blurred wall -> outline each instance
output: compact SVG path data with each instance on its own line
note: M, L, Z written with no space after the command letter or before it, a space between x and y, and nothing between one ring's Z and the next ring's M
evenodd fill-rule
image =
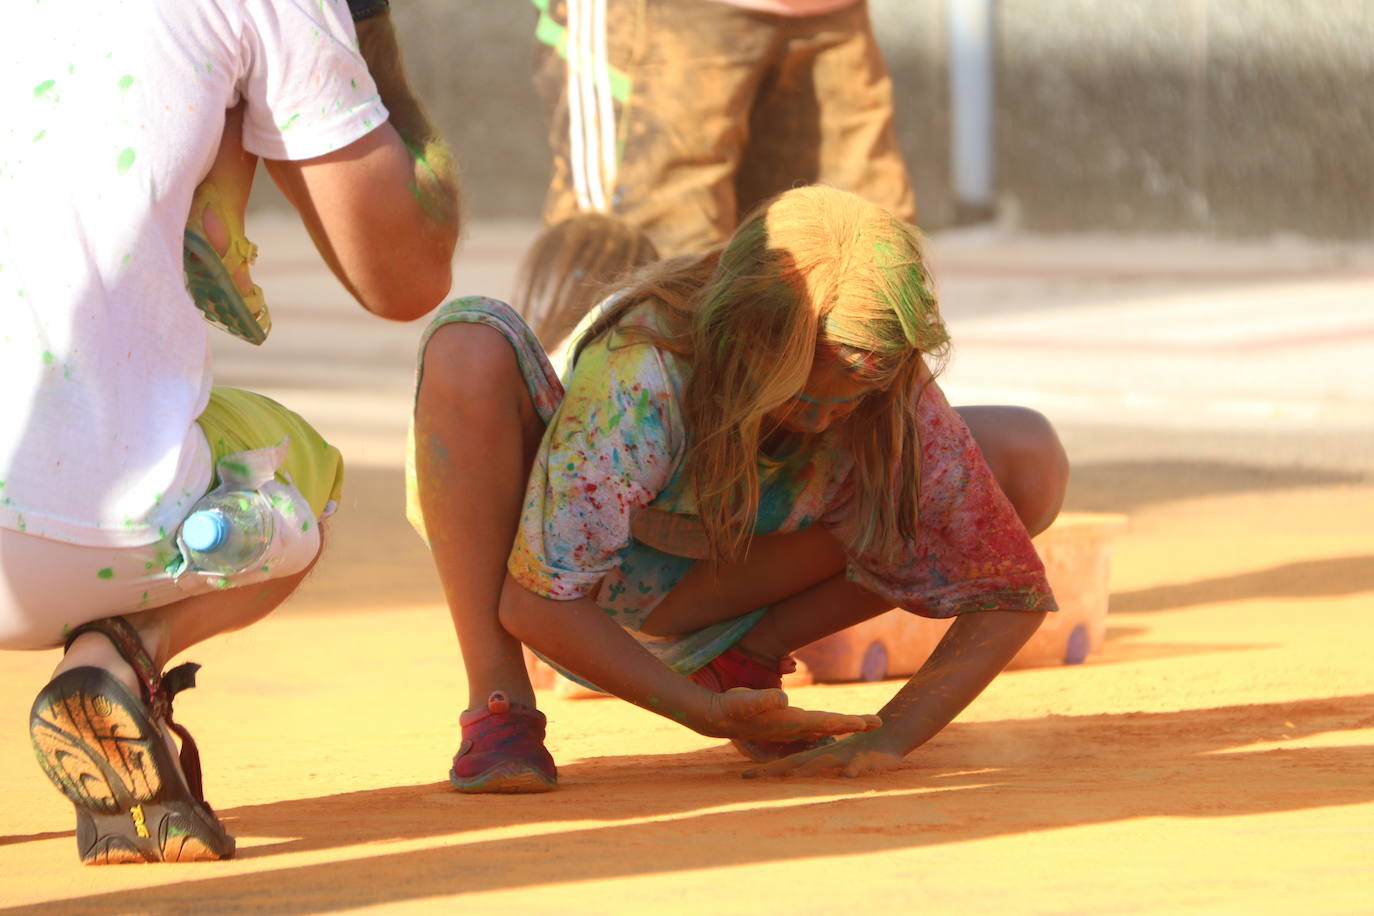
M996 216L1007 224L1037 231L1183 231L1235 236L1290 234L1346 239L1374 237L1374 0L997 0L994 24L996 62L995 151ZM468 211L478 217L533 217L539 213L549 161L544 129L530 80L534 10L528 0L394 0L393 9L412 78L463 163ZM872 16L891 69L898 103L897 128L917 185L921 223L928 230L950 225L961 211L950 190L950 118L946 0L871 0Z

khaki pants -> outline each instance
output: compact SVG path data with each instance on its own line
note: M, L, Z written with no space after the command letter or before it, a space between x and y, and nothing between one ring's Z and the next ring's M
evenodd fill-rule
M664 256L705 250L725 241L743 216L760 203L793 186L821 182L859 194L914 222L915 198L892 126L892 84L872 32L866 1L819 17L788 17L757 13L705 0L546 0L539 22L535 80L549 123L554 169L544 215L549 224L586 210L613 211L647 233Z

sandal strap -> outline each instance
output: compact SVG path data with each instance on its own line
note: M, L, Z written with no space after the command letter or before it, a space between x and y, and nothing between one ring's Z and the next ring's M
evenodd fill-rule
M71 631L64 647L64 652L80 636L88 632L99 632L110 640L117 652L133 669L140 682L143 701L155 718L165 718L169 710L169 699L164 692L161 675L144 646L136 630L125 617L113 616L82 624Z
M193 662L187 662L170 669L165 674L159 673L133 625L123 616L114 616L83 623L71 631L64 646L64 652L80 635L96 631L109 639L117 652L133 669L140 682L142 699L154 721L163 721L180 739L180 764L189 789L197 800L204 802L202 772L197 745L187 729L174 721L172 714L172 701L176 694L195 685L196 673L202 666Z

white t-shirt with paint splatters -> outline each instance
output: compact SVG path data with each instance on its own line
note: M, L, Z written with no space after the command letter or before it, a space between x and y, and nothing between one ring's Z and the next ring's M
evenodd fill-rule
M211 479L209 448L193 421L205 407L212 384L206 325L184 288L181 241L192 195L217 152L226 109L246 99L245 146L262 157L308 159L347 146L388 117L361 56L345 0L130 0L120 3L43 0L6 6L6 53L0 57L0 357L0 526L77 544L118 546L151 543L175 526Z

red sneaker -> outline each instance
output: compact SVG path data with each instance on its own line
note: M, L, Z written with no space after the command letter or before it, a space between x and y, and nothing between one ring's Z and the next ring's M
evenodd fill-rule
M781 688L781 676L796 671L796 662L789 654L777 659L769 659L736 647L725 650L709 663L690 675L691 680L717 693L738 687L757 689ZM821 738L782 742L747 739L731 739L731 743L746 757L757 762L765 762L833 743L834 737L826 736Z
M540 711L523 704L512 704L500 691L490 694L486 707L463 712L460 717L462 741L449 774L451 783L462 793L530 793L551 791L557 786L557 771L552 757L544 746L546 718Z

